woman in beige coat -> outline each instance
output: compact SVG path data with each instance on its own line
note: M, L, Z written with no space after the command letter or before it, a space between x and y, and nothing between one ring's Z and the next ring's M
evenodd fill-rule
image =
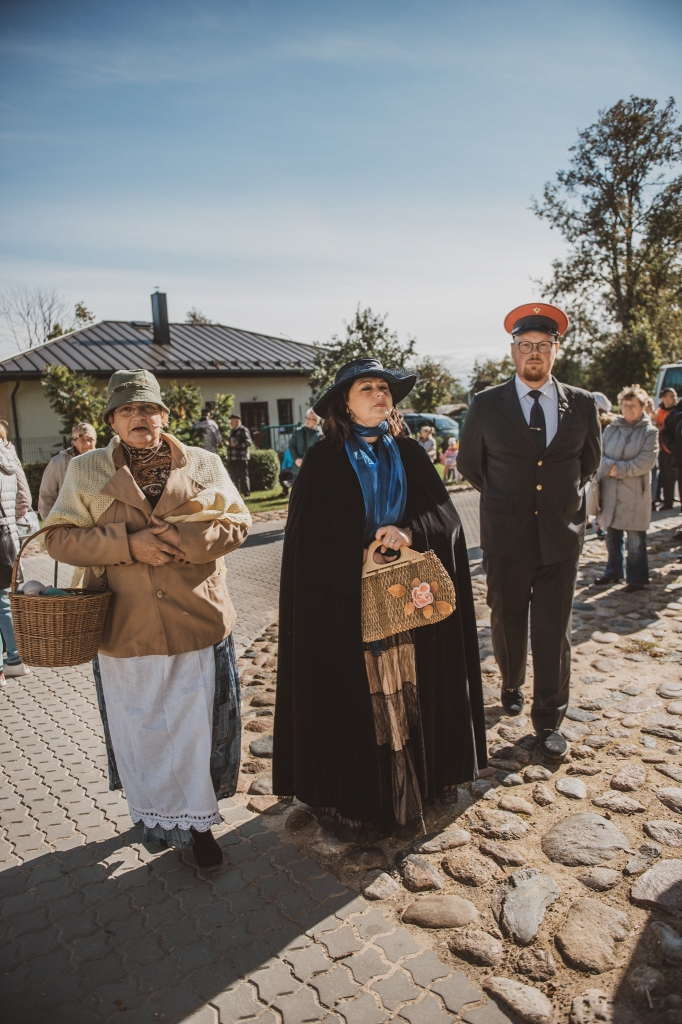
M88 452L71 462L59 497L48 519L47 550L56 560L85 568L85 588L108 586L112 594L100 650L93 666L109 755L110 788L124 788L133 822L143 821L146 840L177 846L192 846L197 863L204 867L218 865L223 858L210 826L221 821L217 799L234 794L239 763L240 733L239 683L231 631L236 617L225 584L222 557L245 540L251 518L218 456L198 448L188 448L163 431L169 417L155 377L146 370L121 370L110 378L106 415L116 435L107 448Z
M606 586L619 581L626 575L626 592L634 592L642 589L649 581L646 536L651 517L651 470L655 463L658 450L658 431L644 410L648 395L641 387L634 385L623 390L618 397L622 414L606 427L603 434L601 463L599 468L600 498L599 524L606 532L608 562L604 575L595 582L599 585ZM624 564L624 535L627 531L627 570Z

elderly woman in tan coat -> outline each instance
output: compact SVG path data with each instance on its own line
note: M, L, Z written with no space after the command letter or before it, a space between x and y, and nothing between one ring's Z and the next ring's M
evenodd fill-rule
M85 568L85 588L108 586L112 595L99 654L93 665L108 752L111 788L124 788L133 822L143 822L145 840L176 846L192 846L196 863L205 868L222 862L222 853L210 829L221 820L217 799L234 794L239 763L240 737L239 683L231 631L236 617L226 587L222 557L242 543L252 520L218 456L199 448L188 448L163 430L169 418L156 378L146 370L121 370L109 380L106 415L115 435L107 448L90 451L70 463L60 494L46 524L56 528L46 535L47 552L60 561Z

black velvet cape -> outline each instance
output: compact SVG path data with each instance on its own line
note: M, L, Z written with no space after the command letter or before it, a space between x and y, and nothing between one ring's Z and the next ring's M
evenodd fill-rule
M324 439L309 450L293 487L283 549L280 602L278 674L274 735L273 790L278 796L295 796L310 806L335 808L344 817L378 825L382 819L380 757L376 739L361 635L361 578L365 508L359 481L346 453ZM434 466L416 440L397 437L407 480L407 500L403 525L412 529L414 550L434 550L455 582L458 609L444 621L415 629L417 680L424 737L429 797L437 795L444 787L471 780L486 763L485 729L476 623L466 545L459 516Z

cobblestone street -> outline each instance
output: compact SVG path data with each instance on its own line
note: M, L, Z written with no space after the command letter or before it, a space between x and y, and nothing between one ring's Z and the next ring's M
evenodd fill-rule
M679 516L656 512L649 537L652 578L650 589L636 596L595 589L592 581L603 570L604 544L588 533L574 607L572 703L562 729L572 747L564 765L544 767L535 755L527 717L506 718L498 704L499 672L491 650L485 579L478 559L478 495L469 491L453 496L464 523L472 563L491 767L475 784L459 787L454 803L430 805L425 817L428 833L361 840L272 795L270 765L277 641L276 608L284 522L259 522L242 548L228 557L228 582L237 609L244 723L238 794L220 804L225 822L214 829L226 856L219 872L201 873L190 853L145 846L131 825L124 797L108 790L105 754L90 665L58 670L40 669L1 688L0 899L3 1017L11 1024L74 1024L113 1021L213 1024L446 1024L520 1024L597 1024L681 1024L678 930L682 904L654 879L679 877L681 773L682 676L680 545L672 538ZM513 905L504 903L512 886L527 886L518 908L531 916L533 936L514 938ZM613 849L584 857L589 821L611 829ZM49 580L53 565L45 555L30 556L26 574ZM556 856L544 842L568 828ZM668 938L665 964L655 935ZM71 570L60 566L60 583L68 584Z
M493 1024L506 1019L461 973L442 963L437 956L291 844L282 829L244 807L244 797L220 802L226 823L215 830L227 857L220 872L203 876L188 855L142 845L139 830L132 828L123 795L108 790L104 747L90 666L59 670L37 669L25 681L10 680L1 693L0 757L3 775L0 802L2 822L1 859L3 1018L12 1024L112 1020L218 1023L299 1024L316 1021L377 1024L394 1018L414 1024L441 1024L466 1005L470 1024ZM257 523L245 545L228 557L228 582L239 617L235 637L240 653L276 618L277 590L284 523ZM468 535L477 543L477 496L468 491L462 509ZM52 562L37 554L26 560L26 577L51 578ZM59 583L68 585L72 570L60 565Z

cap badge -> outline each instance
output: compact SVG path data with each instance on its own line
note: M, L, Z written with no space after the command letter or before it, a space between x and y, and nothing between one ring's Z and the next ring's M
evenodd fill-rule
M535 314L539 314L541 311L541 307L534 307L533 311Z

